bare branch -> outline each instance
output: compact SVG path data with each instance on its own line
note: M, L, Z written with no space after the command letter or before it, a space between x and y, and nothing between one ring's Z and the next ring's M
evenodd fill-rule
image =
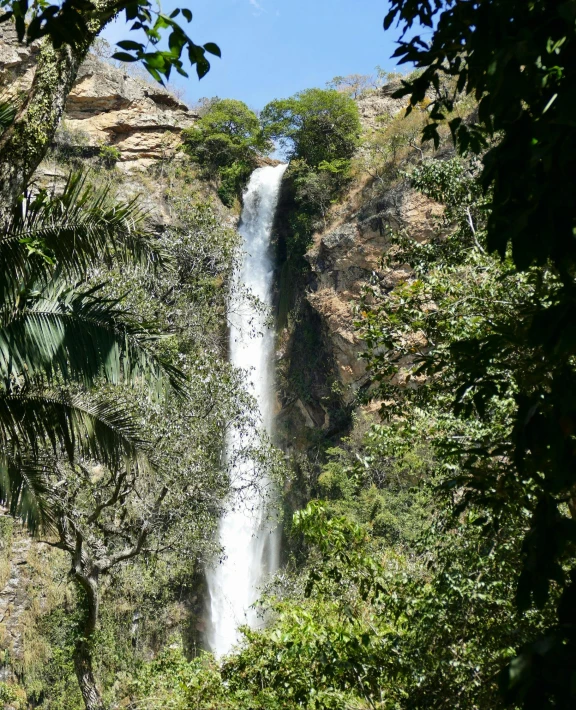
M137 556L142 550L148 536L152 528L152 519L157 516L164 499L168 493L168 488L164 486L155 502L153 510L151 514L143 523L135 543L131 546L97 563L97 566L100 572L104 573L117 564Z
M475 244L480 251L484 254L486 253L484 249L479 242L477 238L476 231L470 209L467 205L466 210L467 218L473 237Z
M115 505L119 499L122 492L121 490L128 473L124 471L118 478L112 495L105 501L96 506L95 511L87 518L87 524L93 524L100 516L104 509Z

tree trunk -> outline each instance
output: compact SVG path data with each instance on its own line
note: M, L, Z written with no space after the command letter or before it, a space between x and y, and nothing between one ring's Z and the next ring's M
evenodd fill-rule
M84 617L80 629L80 637L76 644L74 654L74 663L76 675L85 705L86 710L104 710L102 699L94 676L92 658L92 648L98 617L98 579L97 574L87 575L80 573L76 570L75 580L83 597Z
M73 46L65 44L56 50L48 36L43 40L32 85L24 102L20 108L12 125L5 130L0 137L0 230L6 225L15 204L27 186L30 179L49 149L63 113L68 95L76 79L78 71L97 35L118 12L116 0L94 0L92 16L87 22L87 30L82 42Z
M91 650L88 642L82 641L76 647L74 661L75 670L82 695L85 704L86 710L104 710L102 699L96 684L93 672Z

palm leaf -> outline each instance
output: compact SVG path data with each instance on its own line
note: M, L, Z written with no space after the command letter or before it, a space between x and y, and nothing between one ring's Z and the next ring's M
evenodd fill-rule
M137 418L134 411L124 402L112 403L108 401L90 402L81 396L45 393L24 393L16 395L0 394L0 451L13 451L13 456L40 460L47 448L56 456L65 456L71 463L79 457L86 460L97 461L112 469L125 465L148 466L146 451L149 444L141 437Z
M102 284L85 291L65 287L63 282L55 282L40 295L23 302L18 310L0 317L0 375L6 382L10 378L20 377L29 382L37 379L51 381L58 375L64 382L77 381L92 385L97 377L103 376L110 382L116 384L122 381L154 385L158 394L164 391L163 383L166 379L177 393L184 394L185 376L162 355L154 352L152 345L162 336L154 326L131 317L122 307L119 299L109 299L100 295Z
M19 395L0 395L0 503L8 505L11 514L22 518L33 532L37 529L51 530L61 509L56 490L52 487L51 479L63 458L72 464L83 461L97 461L112 469L128 466L142 470L151 468L147 453L150 445L140 435L138 421L133 410L126 403L105 401L87 402L83 397L48 394L26 393Z
M136 198L129 202L113 201L110 186L97 189L87 183L86 176L81 173L74 173L69 176L64 192L58 196L50 196L43 190L33 199L24 198L4 234L0 236L0 301L17 299L21 284L50 279L57 265L63 275L73 280L84 278L92 267L112 260L135 261L147 267L167 260L166 254L157 248L153 235L145 226L146 214L137 204Z
M16 455L8 451L0 450L0 503L7 506L11 515L21 518L31 531L35 532L39 529L50 530L54 528L56 511L51 493L49 480L51 471L57 466L57 462L52 458L45 456L34 458Z
M14 120L17 111L17 107L14 102L0 101L0 135L5 129L11 125Z

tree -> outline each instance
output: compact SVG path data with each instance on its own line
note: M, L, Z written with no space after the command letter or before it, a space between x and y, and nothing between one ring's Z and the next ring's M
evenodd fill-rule
M261 120L266 135L279 142L285 149L289 159L299 158L305 160L310 167L316 168L324 161L330 162L337 159L350 159L357 146L361 128L356 104L349 96L335 90L309 89L287 99L271 101L262 111Z
M326 84L327 88L335 90L348 95L355 99L359 98L371 89L376 88L376 83L373 77L369 75L353 74L345 76L336 76L331 81Z
M0 240L2 263L0 285L0 497L14 515L21 515L34 527L58 533L58 546L71 554L74 578L84 594L84 623L75 650L76 671L87 710L103 707L93 674L90 650L98 616L97 577L118 563L139 553L150 531L151 520L168 491L157 493L154 506L143 514L133 541L126 530L118 533L124 548L104 555L102 545L96 545L97 555L86 546L91 524L100 525L106 510L128 492L150 467L135 408L110 397L94 397L93 386L98 382L159 385L162 392L169 381L176 392L183 393L184 375L152 344L160 334L153 326L128 315L118 300L102 295L103 284L90 285L86 280L96 254L109 263L128 260L151 263L161 257L143 226L144 215L134 203L125 204L112 201L106 188L96 191L79 175L73 175L58 198L40 192L34 199L26 198ZM94 507L89 518L81 518L81 500L91 495ZM104 478L91 488L94 465L103 466Z
M99 34L108 23L124 13L127 22L132 22L131 30L142 32L146 41L123 40L119 44L121 50L113 56L122 61L141 61L156 80L168 79L173 68L186 77L181 53L186 52L191 65L195 65L200 78L208 72L210 65L205 56L207 52L220 56L219 47L209 42L202 46L195 44L176 20L181 10L176 9L169 17L156 10L149 0L120 0L97 0L87 3L82 0L67 0L60 5L34 4L29 13L28 1L2 0L1 6L5 11L0 21L14 21L19 41L41 40L36 69L31 88L20 102L13 120L0 137L0 224L5 224L9 217L12 207L26 187L30 178L48 150L64 110L66 99L76 78L79 67ZM169 50L148 51L159 43L165 29L168 33ZM182 14L189 23L193 17L189 9L183 9Z
M202 112L202 116L194 126L184 131L184 144L186 152L198 163L202 166L209 177L217 177L220 181L219 194L223 202L228 205L237 197L257 163L258 156L271 150L271 142L265 138L257 116L242 102L231 99L215 99L210 101Z

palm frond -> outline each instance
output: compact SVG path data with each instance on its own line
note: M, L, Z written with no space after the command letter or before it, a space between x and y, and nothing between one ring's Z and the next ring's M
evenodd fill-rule
M124 402L97 401L92 403L81 396L45 393L25 393L17 395L0 394L0 451L13 451L13 455L39 461L47 448L56 456L65 456L71 463L79 457L86 460L97 461L112 469L125 465L149 466L147 456L148 442L141 436L135 412Z
M129 315L122 307L119 299L110 299L100 295L102 284L83 291L68 287L61 281L56 281L40 294L23 302L18 310L0 316L0 377L6 381L10 378L18 377L29 383L37 378L50 382L58 375L63 382L80 381L87 385L93 384L96 378L102 376L111 383L127 382L144 384L158 393L164 392L164 381L168 381L175 392L183 395L185 378L181 371L153 349L152 344L163 336L153 324L147 324Z
M88 183L85 174L72 172L61 195L55 196L42 191L33 199L24 198L4 234L0 235L0 300L4 301L8 296L17 297L21 284L50 279L57 267L63 275L72 280L83 278L92 267L112 259L137 262L143 265L154 265L166 260L166 254L157 248L153 235L146 227L146 213L137 205L137 198L128 202L114 201L109 185L98 189Z
M27 456L15 455L11 452L0 449L0 503L7 506L10 514L21 519L33 533L40 529L51 531L55 525L56 510L50 488L50 472L57 466L57 462L52 458L47 456L32 458Z
M12 124L16 115L17 109L17 105L13 101L9 102L4 100L0 100L0 134L8 127Z
M64 460L73 465L85 461L96 461L114 470L124 466L142 470L151 468L147 453L150 445L140 435L138 421L134 411L124 403L107 401L89 402L79 396L29 393L18 395L0 395L0 503L8 506L11 514L20 517L32 531L52 529L61 510L61 503L54 477Z

